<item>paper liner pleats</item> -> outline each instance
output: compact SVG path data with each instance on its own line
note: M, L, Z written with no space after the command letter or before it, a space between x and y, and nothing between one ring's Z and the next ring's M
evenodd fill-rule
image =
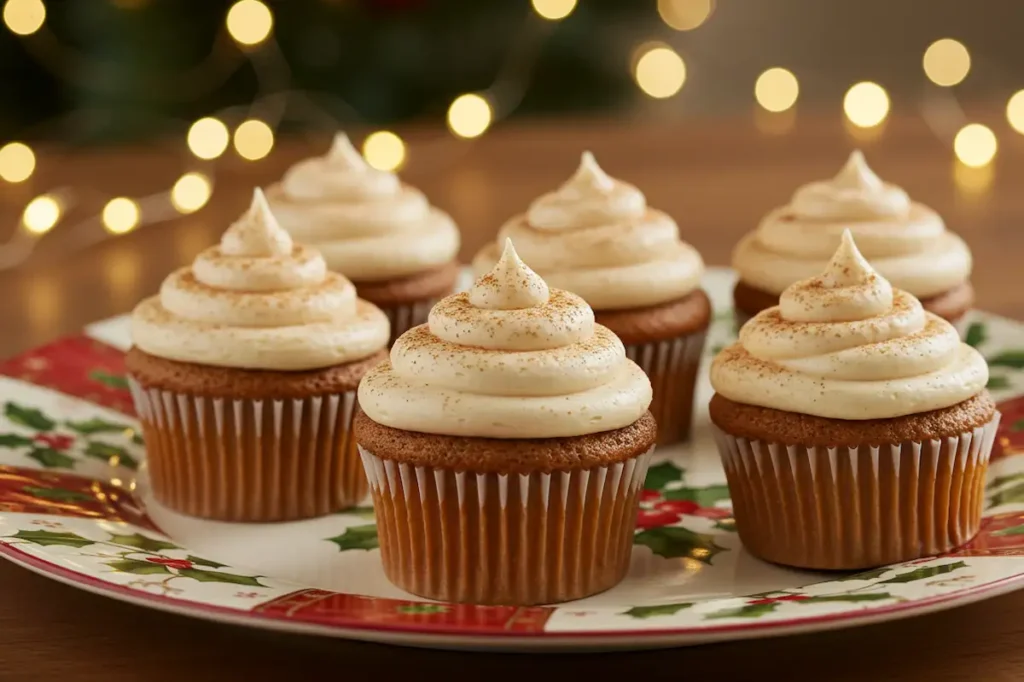
M991 422L959 436L926 441L855 447L809 447L770 443L735 437L713 426L727 477L738 531L743 544L752 554L771 562L800 568L854 570L881 566L946 552L968 542L978 531L983 508L985 476L999 418L998 412Z
M649 408L658 425L657 444L667 445L685 440L689 437L693 414L694 395L706 333L701 332L665 341L626 346L626 355L643 369L651 381L653 392L653 400Z
M190 395L143 387L133 379L129 382L142 426L152 491L157 499L172 510L197 517L227 521L267 522L293 520L325 515L356 504L366 496L366 481L351 429L356 402L354 391L339 395L313 396L299 400L236 400Z
M629 566L640 492L653 448L642 455L605 467L565 472L518 474L475 473L409 465L383 459L360 447L375 506L381 555L386 576L397 586L416 595L444 601L484 604L527 605L563 602L602 592L623 580Z
M432 298L400 305L386 307L381 305L381 310L385 313L389 321L391 329L389 347L403 333L411 328L427 322L429 313L432 308L440 299Z

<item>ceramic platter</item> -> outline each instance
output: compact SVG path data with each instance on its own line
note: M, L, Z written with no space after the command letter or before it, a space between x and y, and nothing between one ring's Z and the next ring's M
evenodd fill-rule
M523 608L445 604L420 600L390 585L381 571L373 513L369 505L315 520L283 524L241 525L202 521L175 514L154 502L146 490L145 455L123 373L123 352L129 344L127 317L110 320L0 365L0 555L50 578L139 606L253 627L429 647L501 650L649 648L816 631L893 619L961 605L1024 587L1024 324L977 312L967 339L987 356L993 372L990 387L1004 412L987 485L985 517L979 537L953 554L852 574L823 574L789 570L761 562L745 552L735 532L724 476L709 432L706 410L699 407L695 435L689 446L658 450L646 480L629 575L620 586L597 596L560 606ZM729 302L733 275L727 270L710 270L705 282L718 310L707 348L697 404L704 407L712 392L705 373L708 359L734 335Z

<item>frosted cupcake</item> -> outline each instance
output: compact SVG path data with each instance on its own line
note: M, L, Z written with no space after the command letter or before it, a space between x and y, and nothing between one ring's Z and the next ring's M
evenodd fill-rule
M782 293L780 304L757 315L741 329L739 341L723 350L712 363L711 382L716 392L709 406L731 492L738 532L747 550L764 559L789 566L816 569L864 569L949 551L971 539L979 531L985 475L1000 414L985 389L989 373L983 357L961 341L951 324L926 310L911 294L894 288L859 254L848 229L823 275L793 284Z
M862 252L875 269L894 286L920 299L924 309L958 325L973 304L974 295L970 280L972 257L962 238L947 230L942 219L935 211L910 199L905 191L881 180L867 165L861 151L854 151L840 173L831 180L814 182L798 188L788 205L775 209L764 218L756 230L743 238L734 250L732 264L740 277L733 294L739 322L778 303L780 294L792 283L818 275L824 268L845 230L850 228Z
M438 299L452 291L460 271L457 259L460 243L459 232L448 214L431 205L423 193L404 183L393 173L373 169L354 148L344 134L338 134L326 156L303 160L288 170L280 181L266 190L271 206L280 223L295 239L318 249L332 271L342 274L355 284L359 296L381 308L387 315L391 324L392 340L409 328L424 322L431 307Z
M357 503L366 495L366 483L351 430L357 383L371 366L387 358L388 320L378 308L356 297L355 289L345 277L328 272L321 256L311 248L295 244L270 213L261 190L256 190L251 209L225 232L219 244L200 253L192 265L173 272L162 285L159 295L142 301L132 313L132 346L125 361L144 436L151 484L156 498L168 508L193 516L230 521L281 521L323 515Z
M526 213L513 217L500 228L497 241L485 247L474 259L473 268L477 277L489 272L499 257L499 245L511 238L524 261L552 286L578 294L594 309L597 322L618 335L626 346L627 356L642 367L653 383L654 397L651 409L659 425L659 444L670 444L687 438L690 429L695 382L711 312L710 301L699 285L705 267L697 250L680 240L678 226L670 216L647 206L645 196L636 186L608 177L587 151L575 175L559 189L535 200Z
M648 411L652 386L640 368L626 357L622 343L611 331L595 323L593 312L580 297L549 287L519 259L510 243L491 273L479 279L470 291L443 299L430 313L429 323L406 332L393 344L391 359L370 371L360 385L355 431L373 495L384 571L396 586L423 597L457 602L528 605L577 599L608 589L623 578L629 565L639 494L656 437L656 423Z

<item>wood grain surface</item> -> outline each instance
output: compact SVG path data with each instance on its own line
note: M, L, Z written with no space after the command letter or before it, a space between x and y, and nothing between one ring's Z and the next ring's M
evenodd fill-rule
M979 308L1024 318L1024 296L1019 261L1024 245L1024 139L1012 133L993 108L979 117L991 123L1002 143L995 165L987 170L969 171L954 165L949 140L940 139L915 115L898 115L875 132L855 137L834 111L767 120L754 117L712 121L550 121L499 128L473 144L441 139L437 130L405 130L411 152L405 176L453 214L464 232L463 259L468 259L504 220L572 173L581 149L592 149L608 172L641 186L651 204L677 217L685 238L702 250L709 264L727 264L732 244L770 208L786 200L798 183L835 174L851 147L862 146L876 172L940 211L973 248ZM887 624L821 634L646 653L533 656L436 652L266 633L196 621L130 606L72 589L0 561L0 681L9 682L172 681L314 679L326 674L340 679L407 678L427 671L483 679L521 678L542 671L561 678L591 679L656 676L696 680L754 680L776 675L793 681L814 680L986 680L1024 680L1024 592L950 611ZM178 147L70 153L42 150L36 176L25 185L0 187L0 235L12 228L26 199L60 185L88 183L90 190L63 225L45 238L30 263L0 276L0 356L5 357L76 330L90 321L127 311L143 296L154 292L170 269L187 263L244 209L254 184L271 182L293 161L318 149L317 142L287 141L259 164L227 159L217 167L217 189L210 205L196 214L146 228L67 254L68 241L96 233L68 229L75 218L95 213L107 196L140 196L169 186L190 165Z

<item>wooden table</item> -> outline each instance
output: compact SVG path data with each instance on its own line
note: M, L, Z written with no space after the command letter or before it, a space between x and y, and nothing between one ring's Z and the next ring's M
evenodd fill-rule
M1000 155L990 171L957 172L948 141L939 140L915 115L899 116L858 142L842 124L838 111L768 122L751 117L711 122L549 122L496 129L474 144L438 140L438 131L410 130L411 156L405 176L453 214L464 231L463 259L468 259L505 218L568 176L582 149L591 148L609 173L639 184L652 204L679 219L684 237L701 249L710 264L727 264L731 245L770 207L786 200L797 184L836 173L852 145L861 144L878 173L940 211L971 245L977 263L973 277L981 308L1024 318L1018 259L1024 247L1024 146L991 109L987 118L1000 137ZM436 652L266 633L206 623L132 607L66 587L0 561L0 682L123 680L170 681L312 679L322 667L340 678L366 670L383 679L431 670L526 676L548 667L561 677L588 678L598 674L638 677L654 672L695 679L746 680L774 673L792 680L1020 680L1024 671L1024 592L944 613L894 623L815 635L648 653L544 657ZM215 196L208 208L174 222L150 226L66 257L59 226L28 265L0 276L0 357L13 354L77 329L89 321L128 311L139 298L154 291L170 268L187 263L244 209L254 184L268 182L313 148L297 142L284 144L262 163L222 162ZM13 223L26 199L57 184L87 182L106 196L146 194L168 186L188 166L181 156L165 151L128 150L73 154L43 153L31 186L0 187L0 225Z

